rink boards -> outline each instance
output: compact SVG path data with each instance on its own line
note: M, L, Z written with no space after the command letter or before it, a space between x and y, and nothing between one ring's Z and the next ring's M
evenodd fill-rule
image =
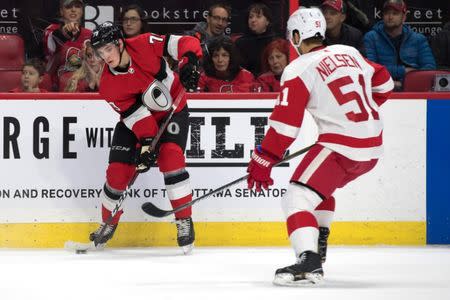
M60 95L49 95L45 98L9 99L3 93L0 103L0 178L0 247L61 247L67 239L84 241L99 219L99 195L103 184L112 130L119 117L107 104L95 95L71 95L62 100ZM336 192L337 205L331 240L332 244L361 245L383 244L394 245L422 245L427 243L448 243L448 231L445 227L445 217L450 215L447 200L442 199L442 190L448 186L450 166L439 152L448 153L448 147L442 146L447 140L445 122L450 114L447 101L409 98L389 100L383 107L385 155L374 170L357 181ZM210 95L193 95L189 101L191 125L186 155L195 198L244 175L251 151L263 135L274 100L274 94L214 96ZM269 192L257 195L248 191L243 183L226 190L221 194L202 201L193 207L197 236L196 245L250 246L257 245L287 245L288 241L280 201L299 158L286 165L273 170L275 185ZM156 167L139 177L124 204L125 213L111 246L175 246L175 227L170 222L173 218L156 219L146 216L140 209L142 202L151 201L165 209L169 208L161 175ZM316 139L316 128L310 116L306 115L299 138L290 148L292 152L309 145Z

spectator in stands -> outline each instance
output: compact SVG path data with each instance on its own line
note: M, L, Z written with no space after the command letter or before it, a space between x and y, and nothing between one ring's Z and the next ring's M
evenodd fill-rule
M99 87L100 80L104 65L104 62L96 54L89 41L87 41L84 48L82 52L82 60L81 67L74 71L65 73L63 75L60 79L60 90L67 92L93 92L98 91Z
M186 35L190 35L199 38L203 51L203 56L204 58L209 55L208 48L211 42L218 38L225 37L225 30L229 24L231 15L231 7L222 2L218 2L208 7L208 15L206 18L206 22L199 22L192 30L185 32Z
M450 69L450 22L447 22L444 26L442 31L437 34L431 38L431 47L435 56L438 69Z
M80 57L72 56L81 50L85 41L90 39L92 32L82 26L81 22L83 15L83 8L84 4L82 0L60 0L60 8L59 12L61 17L60 23L50 25L45 29L43 41L47 64L47 70L51 77L54 90L58 90L58 72L60 69L65 67L66 63L70 64L79 59Z
M39 84L42 82L45 71L45 65L40 59L36 58L32 58L25 62L22 69L21 82L21 86L14 89L9 92L26 92L39 93L48 92L45 89L39 88Z
M367 58L375 62L386 66L390 73L395 83L395 90L401 90L405 74L414 70L436 69L436 64L432 52L426 38L421 33L416 33L408 26L404 24L406 17L406 4L401 0L387 0L383 6L383 20L375 24L372 30L365 35L364 41Z
M373 23L373 12L375 8L374 2L378 1L356 0L342 0L342 1L346 7L346 19L345 23L352 26L356 28L364 33L370 30L371 26ZM319 7L322 5L324 0L301 0L301 5L307 7Z
M222 37L214 40L209 47L210 55L204 59L204 72L200 75L199 86L200 91L209 92L219 92L223 93L240 92L252 92L257 83L254 79L254 76L248 71L240 67L239 56L235 47L235 46L229 37Z
M250 71L257 77L261 71L261 55L266 46L277 37L272 27L272 15L269 8L264 3L254 3L248 8L247 17L247 26L248 24L247 32L242 36L236 40L236 45L242 59L242 67Z
M263 73L258 77L258 81L261 83L263 92L280 92L280 79L284 69L289 62L289 41L282 39L276 39L267 45L263 52L262 57L261 69Z
M122 27L122 31L125 37L125 38L129 38L134 37L140 34L147 32L146 16L143 10L140 6L132 4L126 7L123 10L120 17Z
M323 2L322 7L323 14L326 20L326 36L324 41L325 45L343 44L351 46L357 49L364 55L364 51L363 36L360 30L356 28L344 23L346 19L347 7L343 0L327 0Z

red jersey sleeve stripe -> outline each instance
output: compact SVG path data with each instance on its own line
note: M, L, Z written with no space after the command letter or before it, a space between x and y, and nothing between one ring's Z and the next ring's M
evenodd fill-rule
M269 120L269 126L273 128L276 132L280 134L294 139L297 137L300 130L300 127L293 126L280 122L270 119Z
M179 59L178 46L179 41L181 37L182 36L170 35L168 37L168 41L166 41L167 45L167 51L169 55L173 58L177 60Z
M379 85L373 85L372 88L372 92L375 93L386 93L392 91L394 87L394 84L390 77L389 77L387 81Z

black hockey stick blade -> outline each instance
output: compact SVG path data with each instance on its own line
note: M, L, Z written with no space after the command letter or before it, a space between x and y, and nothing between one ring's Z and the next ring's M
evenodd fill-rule
M154 205L152 202L146 202L142 204L142 210L147 214L154 217L161 218L169 215L172 213L171 211L163 210Z
M149 215L154 217L161 218L175 213L195 204L196 203L220 191L230 187L246 179L247 179L248 175L245 175L210 192L189 202L182 205L172 210L164 210L155 206L152 202L147 202L143 203L142 207L141 207L144 212ZM285 157L280 161L273 166L277 166L298 156L308 151L313 145L311 145Z

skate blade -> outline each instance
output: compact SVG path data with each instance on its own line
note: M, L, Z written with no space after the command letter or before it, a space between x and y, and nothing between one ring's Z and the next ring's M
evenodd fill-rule
M191 254L194 247L194 244L193 243L188 245L182 246L181 247L184 255L189 255Z
M64 245L64 249L65 249L72 252L81 251L96 251L103 250L105 246L105 244L101 244L97 245L97 248L94 243L94 242L87 243L83 243L72 241L66 241Z
M282 273L280 274L276 274L274 279L273 282L274 285L283 286L295 286L299 287L304 286L314 286L319 285L323 283L323 275L315 273L305 273L304 279L296 280L294 280L294 276L292 274L286 273Z

